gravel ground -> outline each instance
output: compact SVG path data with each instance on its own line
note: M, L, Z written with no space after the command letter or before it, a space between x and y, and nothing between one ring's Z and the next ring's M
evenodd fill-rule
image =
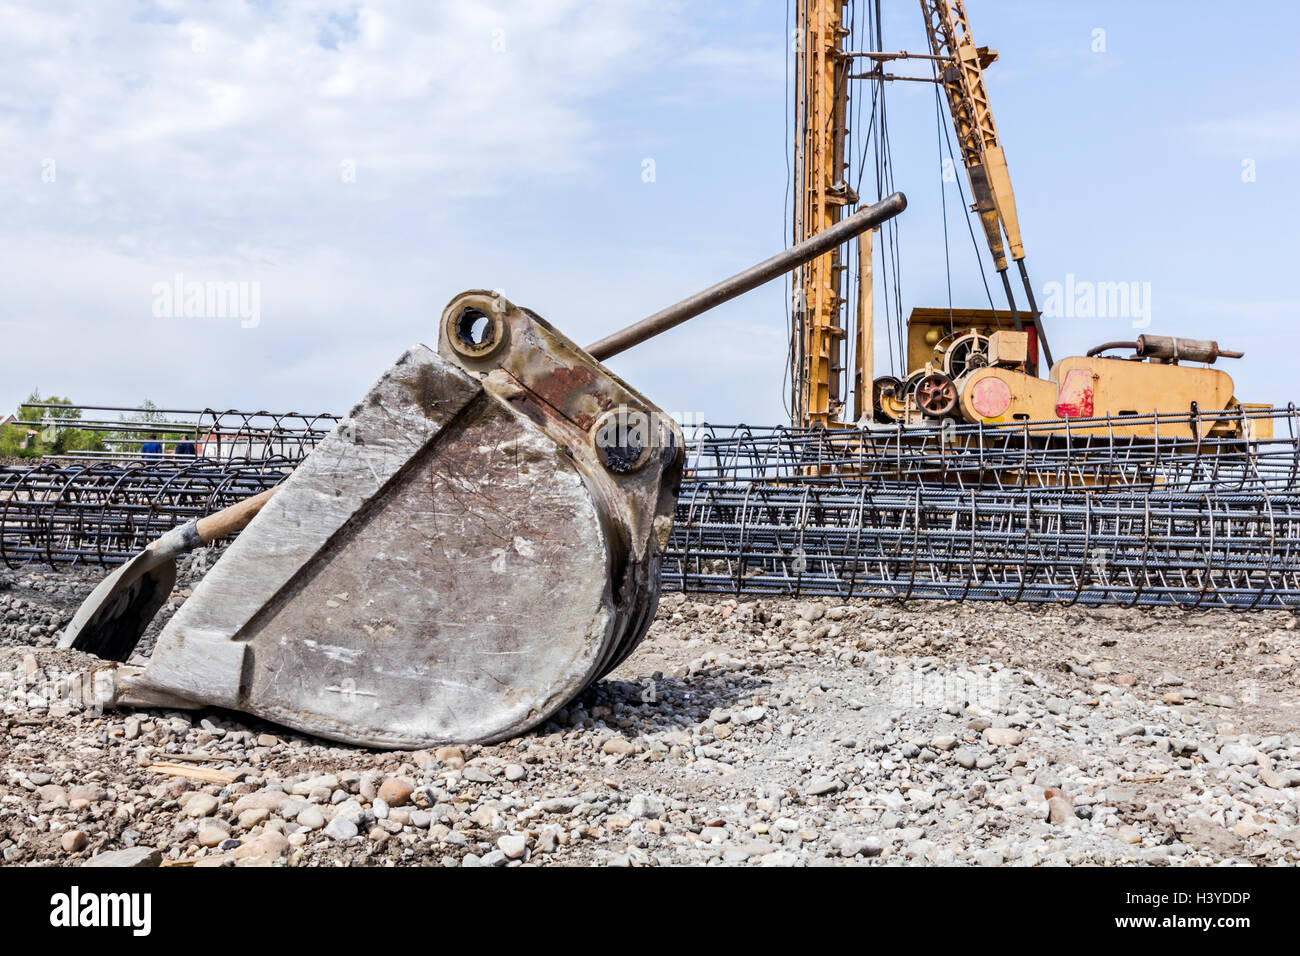
M100 573L0 572L0 767L0 851L6 864L193 865L661 865L1120 864L1193 865L1300 863L1300 733L1296 729L1300 639L1290 613L1239 614L934 603L697 600L668 594L646 642L616 673L536 733L505 743L393 754L329 745L236 713L94 712L62 689L93 660L54 648L58 631ZM176 603L214 556L202 553L182 571Z

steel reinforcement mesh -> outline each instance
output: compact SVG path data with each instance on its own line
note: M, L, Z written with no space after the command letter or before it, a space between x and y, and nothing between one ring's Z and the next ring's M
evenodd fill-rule
M705 425L687 430L686 462L675 525L664 555L663 585L698 592L1249 608L1300 607L1300 429L1295 406L1245 411L1074 422L1067 431L1040 423L828 430ZM292 454L244 458L52 460L0 470L0 562L9 565L119 564L170 527L221 508L282 481L325 431L331 416L314 416L311 425L292 429ZM242 413L230 412L239 432L251 434Z

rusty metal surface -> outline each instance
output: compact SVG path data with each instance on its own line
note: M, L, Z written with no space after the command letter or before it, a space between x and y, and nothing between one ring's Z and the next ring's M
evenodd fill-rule
M657 603L659 556L670 529L684 443L675 423L536 316L484 291L454 299L444 316L439 353L418 345L407 352L292 475L163 630L147 668L119 670L119 700L226 706L343 742L398 748L507 738L540 723L627 656L644 635ZM654 421L637 448L602 447L603 427L630 414ZM449 340L462 316L487 332L488 341Z

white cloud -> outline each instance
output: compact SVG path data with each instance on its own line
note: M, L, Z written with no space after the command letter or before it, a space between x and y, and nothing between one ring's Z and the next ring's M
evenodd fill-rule
M476 284L521 286L521 305L552 297L569 312L575 278L556 268L557 253L520 242L491 220L516 197L577 190L602 171L609 148L599 102L651 75L691 69L697 41L679 3L661 0L533 0L529 2L328 2L318 5L236 2L0 2L0 58L8 67L0 97L0 257L8 274L0 310L0 407L10 407L36 385L84 401L247 402L343 407L404 347L424 338L448 295ZM150 312L152 287L178 273L195 280L260 282L264 320L255 331L211 320L158 320ZM657 305L654 276L608 276L611 294ZM706 60L727 59L725 48L713 46ZM343 182L350 161L356 182Z
M160 4L153 18L132 19L133 3L7 4L0 8L0 58L12 66L0 110L0 151L13 164L0 191L0 204L9 210L27 205L44 157L55 158L59 173L120 216L145 198L174 211L196 212L226 204L319 196L339 185L341 162L355 160L359 188L392 194L433 176L444 195L495 193L505 177L581 173L597 133L584 106L599 91L618 83L630 56L653 49L671 25L660 4L639 0L611 4L581 0L543 0L526 4L442 2L339 3L313 10L297 4L263 10L259 4Z

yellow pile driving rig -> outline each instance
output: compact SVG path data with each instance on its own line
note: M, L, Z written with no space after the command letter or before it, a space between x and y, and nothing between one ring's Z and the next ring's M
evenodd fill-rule
M1213 341L1145 334L1054 362L1027 270L1018 214L1004 149L993 117L984 72L999 54L973 41L963 0L920 0L929 48L927 53L885 52L879 0L830 0L798 0L795 54L792 239L796 242L827 228L857 206L868 149L854 170L850 123L855 82L870 93L867 110L857 109L864 147L874 141L876 196L894 192L884 85L894 81L933 83L951 120L957 148L944 163L952 182L958 160L971 190L969 210L977 218L1008 305L1004 308L942 308L914 308L903 325L898 283L897 221L886 222L886 249L876 250L871 233L804 266L794 277L790 346L791 418L796 425L833 427L837 424L931 426L945 419L967 424L1059 421L1073 432L1102 430L1139 436L1151 434L1153 414L1182 416L1182 431L1232 435L1246 419L1230 414L1187 417L1241 409L1229 374L1210 367L1217 359L1243 357ZM873 260L879 252L887 313L891 348L902 366L894 374L874 375L875 272ZM930 77L887 74L886 64L904 59L929 63ZM1015 262L1027 304L1023 311L1017 306L1008 263ZM853 50L855 41L873 49Z

